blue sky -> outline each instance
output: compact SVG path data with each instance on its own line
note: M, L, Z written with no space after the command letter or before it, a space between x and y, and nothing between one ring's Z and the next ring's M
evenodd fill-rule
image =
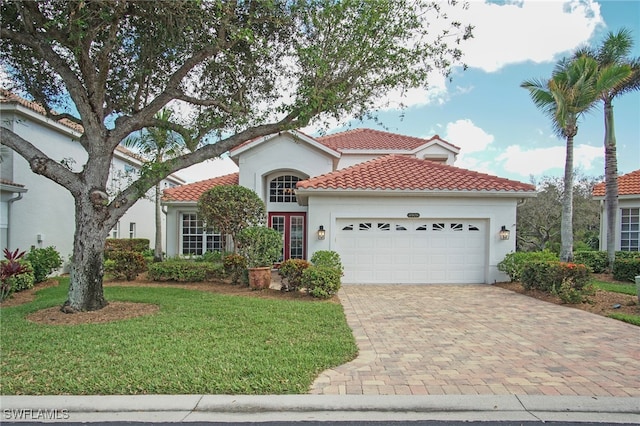
M535 107L526 90L519 87L522 81L533 78L549 78L556 62L563 57L570 56L573 50L586 44L597 46L607 33L625 27L632 31L635 42L633 56L640 57L640 1L573 0L569 1L500 1L492 2L472 0L468 10L456 17L475 26L474 39L462 45L468 70L455 69L452 83L436 75L430 82L430 91L417 91L403 101L411 106L403 111L386 109L378 114L381 121L390 132L428 138L435 134L462 148L456 166L526 182L546 176L562 176L565 157L565 143L552 132L549 119ZM640 91L621 96L614 101L615 125L618 148L618 167L621 174L640 168ZM582 117L575 141L575 167L583 175L596 177L604 174L604 128L602 106L598 107ZM218 159L177 173L190 181L203 179L237 170L230 161ZM351 128L364 127L384 129L372 122L350 122ZM337 123L328 133L347 129ZM311 126L304 131L314 135L317 129Z

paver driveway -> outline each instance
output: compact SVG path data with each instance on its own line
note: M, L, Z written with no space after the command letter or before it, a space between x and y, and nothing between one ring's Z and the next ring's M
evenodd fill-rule
M322 373L312 385L311 394L454 394L459 395L492 394L608 396L640 396L640 327L571 308L544 302L497 287L486 285L389 285L346 285L338 292L349 324L353 330L360 352L354 361Z

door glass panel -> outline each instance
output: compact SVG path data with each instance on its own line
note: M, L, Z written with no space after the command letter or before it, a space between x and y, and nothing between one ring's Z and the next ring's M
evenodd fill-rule
M303 259L304 253L304 217L300 216L291 216L290 219L289 247L289 258L296 259Z
M277 216L273 215L275 216L271 216L271 227L276 230L281 234L283 241L283 251L279 259L278 258L278 262L282 262L284 259L284 242L285 224L285 220L284 216Z

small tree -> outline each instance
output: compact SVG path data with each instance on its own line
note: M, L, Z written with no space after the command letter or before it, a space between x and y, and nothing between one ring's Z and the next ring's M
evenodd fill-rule
M198 217L207 223L208 225L213 226L223 235L229 235L235 243L239 231L247 227L258 225L264 223L265 217L265 207L264 203L253 190L237 185L222 185L213 188L203 193L199 199L198 204Z

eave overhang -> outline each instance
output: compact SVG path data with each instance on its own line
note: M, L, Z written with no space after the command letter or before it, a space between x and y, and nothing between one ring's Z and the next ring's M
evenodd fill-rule
M299 205L307 205L309 196L337 196L360 197L372 196L379 197L419 197L442 198L464 197L465 198L514 198L518 199L529 198L533 198L537 196L537 191L516 191L494 190L435 190L429 189L425 190L417 189L335 189L321 188L317 189L301 188L296 188L296 197Z

